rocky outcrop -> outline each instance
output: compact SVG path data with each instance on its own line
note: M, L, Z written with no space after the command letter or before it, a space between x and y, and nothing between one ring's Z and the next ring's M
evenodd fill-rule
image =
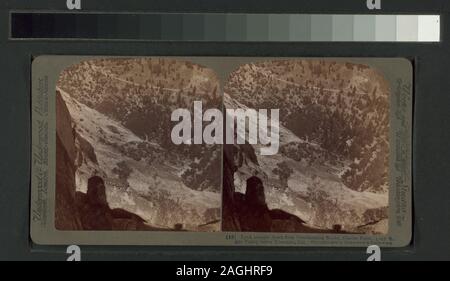
M324 233L341 232L340 228L332 230L326 230L312 228L305 225L305 221L294 215L279 209L269 209L266 200L263 182L258 177L254 176L247 179L246 191L245 194L235 191L234 180L234 174L243 163L243 159L249 158L245 154L253 155L249 151L249 147L245 145L245 149L241 149L240 146L230 145L225 145L224 148L223 203L223 207L222 211L223 217L222 227L224 231L268 232L285 232L308 233Z
M110 208L106 199L106 190L104 182L102 178L98 176L94 176L89 179L88 184L88 189L87 193L77 192L76 197L76 204L80 217L83 229L84 230L157 230L145 225L146 221L138 215L119 208L113 209Z

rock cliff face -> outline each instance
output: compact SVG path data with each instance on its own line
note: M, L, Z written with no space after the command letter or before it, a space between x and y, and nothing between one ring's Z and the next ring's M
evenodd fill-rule
M224 155L223 162L224 160L223 171L223 196L222 223L222 227L224 231L241 231L242 229L239 219L238 211L238 207L239 194L235 192L234 183L234 174L238 167L239 167L239 163L236 163L235 155L237 157L237 147L230 145L224 145Z
M56 93L56 125L57 129L56 144L56 196L55 219L55 227L59 230L78 230L82 229L80 218L75 203L75 196L76 192L75 179L75 159L76 155L75 142L75 138L72 131L71 117L67 108L59 92Z

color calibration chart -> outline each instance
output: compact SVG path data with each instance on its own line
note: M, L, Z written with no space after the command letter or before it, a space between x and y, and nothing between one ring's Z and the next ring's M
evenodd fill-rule
M237 42L440 42L440 15L376 15L370 14L360 15L338 14L244 14L206 13L146 13L140 14L118 13L79 13L11 12L11 22L10 39L78 39L123 40L182 41Z

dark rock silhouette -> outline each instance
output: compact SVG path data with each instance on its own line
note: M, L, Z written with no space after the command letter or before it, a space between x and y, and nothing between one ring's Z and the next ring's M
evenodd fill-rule
M254 176L247 180L247 185L245 196L245 200L248 205L253 206L256 208L263 208L267 207L266 202L263 183L262 182L258 177Z
M84 231L85 230L111 230L113 227L113 218L108 205L106 198L106 193L104 183L100 177L96 176L92 177L88 180L88 186L87 193L77 192L76 202L80 215Z
M342 230L342 225L336 224L334 225L333 226L333 231L337 233L341 232Z
M264 191L264 187L262 182L259 178L254 176L247 180L247 185L246 192L243 199L243 204L239 210L239 219L241 223L241 227L243 231L260 231L269 232L271 229L271 219L269 210L267 206Z
M77 191L76 203L79 211L82 224L84 230L152 230L149 226L145 225L146 220L135 214L122 209L111 209L108 204L106 194L106 190L104 182L102 178L98 176L93 176L88 181L88 186L86 194Z
M182 231L183 229L183 224L179 223L178 223L174 225L174 230L178 231Z

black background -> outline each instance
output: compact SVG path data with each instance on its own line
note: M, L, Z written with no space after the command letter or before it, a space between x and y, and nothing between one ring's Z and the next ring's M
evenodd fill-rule
M66 0L15 0L0 0L0 142L0 260L66 260L66 247L47 247L32 245L29 236L30 165L31 130L30 113L30 93L31 57L41 55L130 55L149 56L153 55L204 56L272 56L391 57L407 57L415 62L413 150L414 230L412 243L408 248L382 249L382 260L450 260L450 58L449 33L450 0L382 0L382 11L369 11L366 7L366 0L339 1L333 0L298 0L282 1L254 0L250 1L220 0L159 0L82 0L83 11L106 11L115 12L132 11L193 12L328 13L342 13L441 14L441 43L217 43L157 42L59 41L14 41L9 39L9 13L13 10L27 11L40 10L66 11ZM306 260L364 260L368 257L364 248L268 248L224 247L93 247L82 247L82 260Z

